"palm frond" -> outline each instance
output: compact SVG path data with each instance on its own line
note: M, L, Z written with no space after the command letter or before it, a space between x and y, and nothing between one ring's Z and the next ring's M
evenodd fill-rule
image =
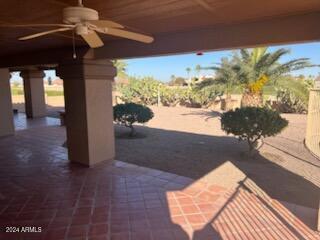
M254 65L260 60L260 58L266 54L268 48L266 47L258 47L260 48L255 48L252 50L251 59L251 64Z

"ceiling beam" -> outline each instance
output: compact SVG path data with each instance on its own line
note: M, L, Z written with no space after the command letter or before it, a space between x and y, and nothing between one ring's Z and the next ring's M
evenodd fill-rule
M0 68L20 69L20 67L24 67L37 66L37 67L46 66L54 64L58 64L59 62L73 59L73 52L72 48L68 47L69 48L64 48L45 50L15 55L12 55L0 58ZM94 55L93 50L87 47L79 47L76 49L77 59L81 59L85 58L88 59L93 59Z
M226 25L215 26L195 29L190 31L170 33L161 35L156 35L153 43L147 44L126 40L119 40L109 41L101 48L88 50L88 48L78 48L77 53L81 57L101 59L131 58L167 55L205 51L224 50L267 45L276 45L320 41L320 30L319 26L320 18L320 12L316 12L306 14L266 19L258 21ZM28 65L33 65L52 64L57 63L66 58L72 58L72 52L70 48L58 49L44 50L36 52L24 53L12 56L5 56L0 59L0 67L14 67Z
M299 43L316 41L320 41L320 30L319 26L320 18L320 12L267 19L259 21L227 25L223 25L210 27L183 32L159 35L154 36L156 40L150 44L144 44L132 41L122 40L110 42L103 47L95 50L95 58L107 58L111 59L118 58L128 58L167 55L181 53L186 53L202 51L224 50L267 45L275 45Z
M206 10L209 12L213 13L215 12L212 6L211 6L204 0L192 0L201 6Z

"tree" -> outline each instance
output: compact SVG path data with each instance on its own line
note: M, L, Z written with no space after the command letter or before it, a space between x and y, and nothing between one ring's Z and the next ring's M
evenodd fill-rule
M119 104L113 107L114 119L117 123L122 124L127 127L131 129L129 136L131 137L135 136L136 133L133 124L137 122L138 123L143 123L147 122L151 119L152 119L154 115L151 109L145 106L139 104L133 103L127 103L123 104Z
M183 86L187 85L187 83L185 79L181 77L175 77L175 78L171 80L168 84L170 86Z
M52 84L52 79L50 75L48 78L48 85L51 86Z
M233 71L233 59L229 60L228 58L222 58L220 63L215 65L215 66L203 68L201 69L211 70L215 70L215 75L217 76L213 79L207 79L199 83L198 87L202 89L203 88L210 86L216 86L216 88L220 89L220 91L226 95L225 104L227 105L225 106L226 110L228 110L232 109L232 100L231 95L234 90L240 86L237 75L235 71Z
M264 47L260 48L254 48L253 50L243 49L237 54L234 55L234 62L233 69L236 73L238 78L244 89L241 106L261 106L263 103L262 92L264 85L270 81L275 84L278 78L293 71L314 66L310 63L308 58L304 58L294 59L284 63L280 63L279 60L284 56L290 53L289 49L281 48L273 52L268 52L268 47Z
M127 72L126 74L128 64L127 63L126 61L122 60L112 60L113 65L116 67L117 71L117 77L123 78L127 78Z
M234 53L231 59L222 59L221 65L210 67L216 71L217 78L221 82L229 83L230 85L241 86L243 89L242 106L261 106L263 102L262 94L263 88L267 83L271 82L275 84L278 78L296 70L315 66L310 63L308 58L304 58L294 59L284 63L280 63L279 60L285 55L289 54L290 50L282 48L270 53L267 47L255 48L251 50L246 49L242 49L239 51Z
M189 67L187 67L186 70L188 78L188 85L190 81L190 76L191 68Z
M200 73L202 68L201 67L198 63L195 67L195 71L197 75L198 79L200 77Z
M288 121L280 116L281 115L277 112L267 108L249 107L239 108L229 111L222 114L221 119L221 125L222 129L228 134L232 134L236 136L239 140L243 141L247 141L249 147L250 153L255 149L259 140L265 137L274 136L279 133L288 125Z

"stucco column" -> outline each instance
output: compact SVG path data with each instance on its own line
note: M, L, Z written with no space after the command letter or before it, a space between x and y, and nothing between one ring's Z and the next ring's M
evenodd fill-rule
M57 71L58 75L64 79L64 87L66 115L67 143L69 158L70 161L80 163L89 166L105 161L110 161L114 159L115 153L113 119L112 96L112 83L116 74L116 70L110 61L104 60L78 60L59 64Z
M41 70L23 70L20 75L23 79L24 86L25 106L26 116L29 118L43 117L46 116L46 107L45 98L44 83L43 79L45 75L43 71Z
M0 137L4 136L13 135L14 133L13 111L12 104L11 94L10 83L10 74L8 69L6 69L2 68L1 70L0 68Z

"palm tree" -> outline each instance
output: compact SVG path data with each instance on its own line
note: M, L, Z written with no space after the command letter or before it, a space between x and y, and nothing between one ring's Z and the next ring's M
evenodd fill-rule
M189 67L187 67L186 70L188 77L189 80L190 76L191 68Z
M197 85L201 88L203 88L211 85L212 86L216 85L216 88L220 90L226 96L225 101L225 110L229 110L232 109L232 100L231 95L233 91L237 88L239 88L239 83L236 72L234 71L232 67L234 63L233 64L233 59L229 60L228 58L221 58L221 63L217 64L215 64L215 66L203 68L200 69L210 70L214 70L216 75L214 79L207 79Z
M289 54L291 50L287 49L281 48L273 52L268 52L268 47L262 47L260 48L256 48L252 50L242 49L239 53L234 55L234 63L232 68L236 75L244 90L241 102L241 106L261 106L263 103L263 87L269 82L275 84L278 78L293 71L314 66L310 63L308 58L304 58L294 59L284 63L280 63L279 60L285 55Z
M292 71L314 66L309 61L309 59L305 58L294 59L282 64L279 61L282 56L290 53L290 50L282 48L277 50L274 52L268 52L267 46L262 48L256 48L251 50L243 49L233 54L231 60L227 59L222 59L222 63L217 66L214 66L208 69L216 70L217 82L224 83L227 93L232 87L239 86L243 87L243 94L241 102L241 106L261 106L263 103L262 91L264 86L269 82L277 83L275 82L279 77L289 73Z
M188 85L190 88L191 81L190 76L191 68L189 67L187 67L186 70L188 77Z
M200 73L201 69L202 69L200 65L198 63L195 67L195 71L197 74L198 79L200 76L199 77Z
M123 78L127 78L127 72L126 74L127 67L128 65L126 61L122 60L112 60L113 65L117 68L117 77Z

